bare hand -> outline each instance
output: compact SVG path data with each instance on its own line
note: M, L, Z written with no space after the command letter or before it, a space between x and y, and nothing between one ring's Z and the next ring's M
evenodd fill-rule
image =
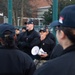
M39 55L43 58L47 57L49 55L46 53Z

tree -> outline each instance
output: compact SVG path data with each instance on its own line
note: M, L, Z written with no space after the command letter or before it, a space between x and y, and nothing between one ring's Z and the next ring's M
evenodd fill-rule
M48 25L49 25L52 20L52 0L46 0L49 4L51 7L47 10L49 11L44 12L43 17L44 15L43 20L44 18L43 24Z
M65 6L69 5L74 4L75 4L75 0L70 0L72 1L68 0L58 0L58 17L60 12ZM49 7L49 10L46 12L45 12L43 16L44 16L44 24L48 25L51 21L52 23L52 8L53 4L50 9Z
M20 25L23 25L23 17L27 17L31 16L31 10L30 12L31 7L29 3L29 0L13 0L13 14L14 24L15 22L17 26L17 19L20 18Z
M17 25L17 20L19 16L20 19L20 25L23 25L23 17L31 17L32 15L31 4L30 6L29 0L12 0L13 5L12 3L13 7L13 13L12 11L13 15L13 24L16 25ZM8 0L0 0L0 12L3 12L5 16L9 17L8 16Z
M47 10L49 11L47 11L43 14L44 18L44 22L42 22L46 25L49 25L52 20L52 6Z
M7 0L0 0L0 12L3 12L4 15L7 16Z

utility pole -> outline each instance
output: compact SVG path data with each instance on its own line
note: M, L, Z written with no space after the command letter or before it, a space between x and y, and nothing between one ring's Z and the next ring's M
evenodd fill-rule
M12 24L12 0L8 0L8 23L11 24Z
M58 0L53 0L53 21L57 20L58 18ZM55 29L56 28L53 28L53 32L52 32L56 38L55 34L56 36ZM58 44L57 40L56 41Z
M58 19L58 0L53 0L53 21Z

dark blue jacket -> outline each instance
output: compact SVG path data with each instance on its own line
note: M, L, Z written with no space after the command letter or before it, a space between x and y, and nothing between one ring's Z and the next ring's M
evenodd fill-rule
M37 70L35 72L33 75L75 75L75 45L69 47L65 50L64 50L61 56L54 59L50 60Z
M2 48L0 48L0 75L6 75L4 74L9 75L33 75L33 73L35 70L35 66L32 60L29 56L30 55L28 55L25 53L19 50L14 48L12 49L8 48L10 49Z
M36 59L47 60L49 60L51 54L53 49L55 46L56 45L54 41L48 36L46 36L46 38L44 40L40 41L39 48L42 48L46 53L47 51L48 56L44 58L42 58L38 55L37 54Z
M50 40L51 38L56 45L56 40L55 36L51 33L49 32L47 36L50 37Z
M40 36L34 29L30 31L26 31L25 33L21 33L20 37L19 35L18 43L18 47L23 51L29 55L33 58L32 54L31 53L31 49L35 46L37 46L40 42Z
M63 50L63 47L59 44L57 44L54 48L50 56L50 60L51 59L58 57L62 54Z

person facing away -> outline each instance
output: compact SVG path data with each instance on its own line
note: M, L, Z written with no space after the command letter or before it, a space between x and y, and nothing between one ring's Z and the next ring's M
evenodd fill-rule
M40 42L40 36L34 29L34 24L32 19L28 21L26 25L26 32L22 33L19 37L18 43L18 47L23 51L32 57L33 60L34 58L34 57L31 53L31 49L35 46L37 46Z
M58 57L54 59L50 60L37 70L35 72L33 75L75 75L75 5L71 5L67 6L60 12L59 19L56 23L57 24L51 23L51 27L55 26L56 34L57 39L59 43L63 48L63 52L62 52L61 56Z
M0 61L1 59L0 64L0 75L33 75L33 73L35 70L36 69L34 64L33 61L30 56L23 52L18 49L15 43L16 35L15 34L15 30L14 26L7 23L4 23L0 25L0 41L1 39L0 43L1 41L0 54Z

